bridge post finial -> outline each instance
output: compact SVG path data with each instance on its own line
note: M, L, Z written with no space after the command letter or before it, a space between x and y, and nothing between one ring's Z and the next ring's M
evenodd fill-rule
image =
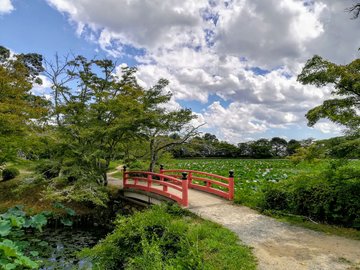
M163 170L164 169L164 165L162 164L160 164L160 170Z
M125 172L127 168L127 166L125 164L123 167L123 171Z
M188 173L186 172L182 172L182 180L187 180L188 178L187 177Z
M229 176L230 178L234 178L234 171L232 170L229 171Z

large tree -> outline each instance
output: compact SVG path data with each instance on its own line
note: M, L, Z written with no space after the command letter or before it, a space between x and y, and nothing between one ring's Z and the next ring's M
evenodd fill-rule
M42 56L34 53L26 54L17 54L11 55L10 51L4 47L0 46L0 164L15 158L17 153L26 142L26 137L31 133L36 131L36 129L47 116L49 102L43 98L32 94L31 90L34 83L42 83L38 76L43 71L42 62Z
M198 127L195 127L189 124L191 120L196 117L190 109L169 110L163 105L169 101L170 101L171 93L166 93L165 89L168 84L168 80L162 79L154 86L145 92L145 115L146 123L143 127L142 134L149 144L149 151L150 159L149 170L153 172L155 164L158 160L161 153L176 146L184 143L197 134ZM170 136L175 133L179 134L176 136Z
M133 68L124 68L120 76L116 74L116 63L109 60L89 60L81 56L69 61L67 58L63 65L54 64L52 69L48 70L48 75L53 83L54 96L55 102L54 112L59 140L57 155L63 171L71 180L85 178L100 181L107 185L107 170L111 161L115 158L119 151L119 146L123 143L134 138L144 123L144 103L145 91L138 85L134 74L137 70Z
M357 59L346 65L338 65L326 60L316 55L312 59L308 60L301 73L298 77L298 81L304 84L311 84L320 87L327 85L332 86L334 98L324 101L323 104L311 109L306 115L308 121L308 125L312 126L322 118L326 118L334 122L345 126L353 133L360 133L360 117L359 113L360 109L360 59Z

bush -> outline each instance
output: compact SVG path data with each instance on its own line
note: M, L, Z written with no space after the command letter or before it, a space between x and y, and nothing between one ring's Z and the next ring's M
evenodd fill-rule
M307 175L301 175L276 184L269 185L264 192L264 200L261 206L263 209L280 210L289 213L309 217L315 220L322 222L360 229L360 169L351 167L351 165L336 161L331 163L327 170L320 173Z
M9 180L13 179L20 174L19 170L15 168L5 168L2 172L2 177L3 181Z

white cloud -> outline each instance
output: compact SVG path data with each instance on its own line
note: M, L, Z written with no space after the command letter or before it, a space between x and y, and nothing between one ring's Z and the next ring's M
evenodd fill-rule
M316 123L314 126L315 129L318 130L323 133L326 134L333 133L331 134L336 134L340 135L343 130L340 126L334 123L327 121L323 121Z
M0 0L0 15L2 14L6 14L10 13L14 10L14 6L13 6L11 1L9 0Z
M204 0L199 0L195 1L189 0L182 1L170 0L165 1L159 0L135 0L131 1L123 0L107 0L99 1L85 0L81 1L61 0L47 0L49 4L64 13L68 14L71 21L77 23L83 30L86 24L93 31L98 32L101 38L102 45L109 45L112 39L118 40L123 44L129 44L137 47L154 48L158 47L159 43L172 45L178 38L184 42L194 43L197 35L191 35L193 31L196 31L196 27L201 21L198 10L208 2ZM191 40L183 40L184 36L189 37L193 36Z
M34 84L33 88L31 90L32 93L36 95L43 96L47 99L49 99L49 94L51 90L52 83L51 82L46 76L41 75L38 77L42 80L42 84Z
M216 130L218 137L233 141L252 137L275 128L286 129L296 126L299 130L306 129L305 112L331 96L331 87L326 87L319 89L313 86L304 86L296 81L296 77L307 59L313 55L318 54L338 63L345 63L358 56L357 52L360 42L360 36L355 34L358 30L360 20L350 20L350 15L344 12L345 7L352 5L348 1L270 0L193 1L159 0L113 0L95 1L47 0L49 4L66 15L76 27L77 34L98 43L100 48L115 57L127 54L127 46L142 50L141 55L133 55L139 64L138 78L141 85L147 87L154 85L159 78L167 78L170 82L167 89L174 94L168 108L178 109L180 100L197 100L205 106L197 121L206 121L209 129ZM339 130L328 123L320 123L314 128L330 135L338 134ZM216 96L223 99L228 106L222 105L218 102L209 103L209 96Z

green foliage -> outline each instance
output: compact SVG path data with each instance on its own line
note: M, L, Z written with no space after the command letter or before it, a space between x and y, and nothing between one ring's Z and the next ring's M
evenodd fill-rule
M155 164L157 163L160 156L167 150L169 150L178 145L181 145L197 134L197 127L190 126L190 121L197 116L189 109L182 109L175 111L168 111L163 105L171 99L171 93L164 94L165 88L168 84L168 80L161 79L156 85L148 90L145 95L145 118L146 124L142 129L142 135L149 143L149 153L150 159L149 170L154 171ZM182 132L182 137L177 133Z
M233 158L239 157L244 158L256 158L260 159L265 158L282 158L286 156L294 154L296 149L306 142L307 140L300 141L294 140L290 140L288 143L285 139L278 137L274 137L270 140L262 138L258 140L246 142L238 143L237 146L224 141L219 141L216 136L206 132L202 137L198 136L193 137L185 144L179 145L169 149L175 158L202 157L210 157Z
M271 149L272 149L270 141L269 141L266 139L260 139L251 144L251 150L255 158L267 158L271 157Z
M312 109L306 114L308 121L308 125L312 126L322 118L326 118L336 123L346 126L353 133L358 134L360 125L360 117L358 113L360 106L360 59L357 59L346 65L337 65L323 59L319 56L315 55L312 59L308 60L301 73L298 77L298 81L304 84L312 84L318 87L322 87L329 84L333 85L335 90L331 93L339 97L333 99L325 100L323 104Z
M39 262L33 259L39 253L33 250L34 246L30 246L30 243L22 239L26 230L32 229L41 231L43 226L47 225L47 218L44 212L33 216L27 217L21 206L17 206L10 209L5 213L0 215L0 269L39 269Z
M324 148L321 144L314 143L314 144L308 146L297 148L294 154L288 157L295 165L300 163L301 162L306 161L304 162L315 163L320 162L322 158L326 157L325 151L328 149Z
M59 209L63 210L63 213L56 215L55 214L55 218L60 220L61 223L65 226L72 226L73 224L72 218L75 216L76 216L76 212L71 208L64 206L62 203L56 202L53 205L53 207ZM54 217L54 214L51 215Z
M324 141L325 145L329 150L329 156L335 158L340 158L359 159L360 157L360 139L358 136L357 138L351 137L340 137L336 138L330 139L325 142Z
M47 114L49 106L49 102L42 97L33 95L30 90L31 90L34 82L40 83L42 81L37 79L39 74L43 69L42 64L42 57L37 54L22 54L10 56L9 50L0 45L0 83L1 87L0 96L0 165L8 161L13 161L19 150L28 143L27 136L37 129L45 118Z
M78 56L71 60L66 59L62 69L55 71L54 66L60 67L58 63L48 70L47 74L54 83L53 87L54 93L54 111L56 122L55 132L57 139L56 146L52 154L54 159L59 163L61 168L60 173L62 177L67 178L69 182L86 180L90 182L107 184L106 174L111 160L116 159L122 144L135 137L144 123L144 100L145 92L138 84L135 77L136 68L123 68L121 76L115 74L116 63L109 60L89 60L82 56Z
M255 263L249 249L237 244L238 240L234 234L223 228L210 222L193 219L177 206L156 206L145 212L137 213L130 217L119 217L116 221L116 229L101 242L93 248L82 252L82 257L89 257L99 269L137 269L141 270L158 269L255 269Z
M353 136L344 136L342 137L337 137L325 140L316 141L309 145L302 147L297 148L294 154L288 157L295 165L303 161L315 163L325 158L340 158L355 159L360 157L360 138Z
M19 170L17 168L13 168L9 167L11 168L5 168L2 172L2 177L3 181L9 180L13 179L20 174Z
M332 224L342 225L347 227L360 228L360 198L358 195L360 191L360 168L352 166L345 161L332 161L326 170L319 173L305 174L300 175L276 184L269 185L264 192L264 200L263 209L268 209L281 210L293 214L305 216L315 220Z
M52 181L46 188L43 194L45 198L51 201L66 202L81 202L86 204L102 206L103 207L107 207L106 203L109 201L109 191L104 187L92 181L87 181L87 178L82 178L72 183L68 183L68 180L63 178L57 178Z
M46 179L52 179L59 176L60 170L60 165L58 162L51 160L43 160L36 166L35 171L40 174Z

